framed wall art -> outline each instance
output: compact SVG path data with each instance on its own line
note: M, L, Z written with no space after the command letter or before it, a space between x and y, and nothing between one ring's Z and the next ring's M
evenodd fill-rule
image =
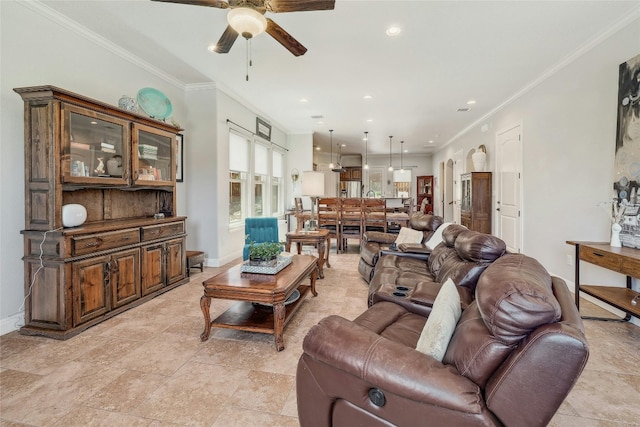
M258 116L256 119L256 134L261 137L269 141L270 141L271 135L271 125L266 122L260 118Z

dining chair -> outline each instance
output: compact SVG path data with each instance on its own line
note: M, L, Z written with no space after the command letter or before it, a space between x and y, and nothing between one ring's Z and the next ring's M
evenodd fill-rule
M348 238L357 238L360 244L362 240L363 226L363 220L362 199L358 198L343 198L340 219L340 231L341 247L343 252L347 251Z
M296 219L296 231L300 231L303 227L305 222L310 219L310 213L304 211L303 203L301 197L295 197L294 200L294 215Z
M369 231L378 231L387 232L387 222L386 203L385 199L379 198L367 198L363 200L363 224L364 232Z
M341 252L340 225L340 221L341 199L333 197L334 198L320 198L318 201L318 227L322 229L327 229L330 231L329 235L329 239L336 239L336 253ZM327 250L327 252L330 248L330 244Z

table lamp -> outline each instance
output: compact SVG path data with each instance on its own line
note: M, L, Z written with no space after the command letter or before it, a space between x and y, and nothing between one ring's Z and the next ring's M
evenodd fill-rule
M311 213L308 230L313 231L317 230L318 226L317 220L315 217L315 207L318 197L324 196L324 173L312 171L304 171L302 178L302 195L311 197Z

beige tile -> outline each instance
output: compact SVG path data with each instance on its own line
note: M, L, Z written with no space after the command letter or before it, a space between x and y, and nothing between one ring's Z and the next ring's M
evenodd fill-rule
M85 405L91 407L108 411L115 411L125 413L130 413L136 408L160 387L168 381L169 377L164 376L152 373L146 373L135 371L125 371L112 382L106 385L85 401Z
M293 417L245 409L237 407L227 407L218 417L212 427L272 427L276 426L281 427L299 427L299 423L297 417Z
M279 414L282 410L295 381L295 377L287 375L277 374L258 371L250 371L247 380L241 383L233 395L234 405L243 408Z
M50 426L55 427L67 427L71 426L94 427L119 427L142 427L149 426L152 420L120 413L101 410L93 408L81 406L71 411Z
M185 365L135 409L131 414L165 422L187 425L200 426L210 426L230 401L230 397L242 383L247 381L249 371L241 369L236 369L215 365L190 362Z
M640 417L640 408L638 396L640 396L640 375L624 375L612 373L604 374L600 371L585 369L567 399L570 404L581 417L602 420L607 420L632 424L638 424Z

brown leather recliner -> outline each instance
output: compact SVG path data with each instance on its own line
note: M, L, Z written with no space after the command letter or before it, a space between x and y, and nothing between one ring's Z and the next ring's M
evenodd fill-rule
M448 226L442 233L443 242L434 248L427 260L415 259L406 254L399 256L394 253L385 253L378 262L369 286L369 306L383 300L391 301L401 305L413 305L412 311L428 317L434 301L443 283L449 278L453 280L460 295L463 310L473 301L476 284L483 271L493 262L506 252L506 244L502 240L494 236L469 230L461 225L454 224Z
M581 319L564 280L550 276L536 260L520 254L506 254L494 262L482 273L476 288L476 298L462 313L442 362L415 350L416 344L426 321L425 317L393 302L378 302L352 322L338 316L329 316L313 327L305 337L297 371L297 399L299 420L302 427L351 426L544 426L549 422L579 377L588 359L588 348Z
M362 242L360 248L360 259L358 267L358 271L364 280L369 283L382 250L389 249L390 245L396 240L397 234L372 231L364 233ZM443 224L443 218L438 216L419 212L413 214L409 221L409 228L415 229L423 232L423 242L428 240L439 226Z

